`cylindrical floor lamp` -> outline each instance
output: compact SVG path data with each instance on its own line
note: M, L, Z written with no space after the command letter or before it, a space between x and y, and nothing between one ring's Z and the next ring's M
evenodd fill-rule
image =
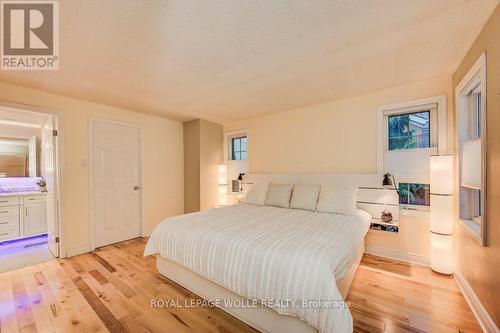
M453 273L453 175L453 155L436 155L430 157L430 220L431 242L431 252L430 259L431 269L439 273L448 275Z

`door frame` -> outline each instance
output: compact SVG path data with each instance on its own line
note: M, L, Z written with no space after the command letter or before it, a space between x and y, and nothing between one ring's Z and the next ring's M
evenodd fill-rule
M33 105L18 103L14 103L2 100L0 100L0 109L5 109L18 112L27 113L44 114L54 117L56 125L56 129L58 132L57 139L55 142L57 148L53 151L56 153L55 160L56 166L55 179L56 197L55 195L56 209L56 219L59 241L59 258L64 258L67 256L66 251L66 247L64 241L64 231L65 227L63 222L64 200L62 195L64 186L64 181L62 176L64 173L64 131L63 127L64 119L64 111Z
M95 230L96 232L94 213L95 213L94 200L95 195L94 188L94 127L97 122L101 122L117 125L132 127L139 130L139 177L140 181L139 208L140 212L139 215L140 219L139 224L139 233L141 237L144 237L144 209L143 205L144 201L144 190L143 186L144 182L143 172L144 166L144 149L143 145L144 139L144 128L140 125L107 118L97 117L91 116L89 119L89 158L88 162L89 172L89 203L90 213L89 217L90 225L90 251L94 251L96 248L96 239Z

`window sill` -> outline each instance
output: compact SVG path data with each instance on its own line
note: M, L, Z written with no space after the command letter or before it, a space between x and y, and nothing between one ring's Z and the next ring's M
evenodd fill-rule
M459 221L461 222L460 224L467 232L471 237L484 246L484 242L481 236L481 227L479 224L472 220L464 220L460 219Z

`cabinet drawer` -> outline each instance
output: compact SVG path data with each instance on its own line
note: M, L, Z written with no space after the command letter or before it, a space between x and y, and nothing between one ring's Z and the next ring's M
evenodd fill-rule
M46 201L45 196L25 196L24 199L24 204L39 203L43 203Z
M6 206L19 205L20 201L18 196L3 196L5 197L0 196L0 206Z
M3 217L15 216L19 216L19 206L3 206L5 207L0 207L0 219Z
M18 237L20 236L19 232L19 228L18 227L16 228L5 229L0 228L0 241L13 239Z
M0 218L0 233L8 229L19 228L19 216L10 216L8 217L4 217Z

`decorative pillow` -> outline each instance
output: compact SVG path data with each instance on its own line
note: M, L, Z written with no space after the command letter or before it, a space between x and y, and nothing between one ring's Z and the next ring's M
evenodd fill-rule
M322 185L317 206L317 211L322 212L334 213L348 215L352 215L356 214L357 210L356 204L357 198L357 188L339 187L324 185Z
M249 191L245 197L244 202L246 203L258 205L264 205L265 203L269 183L267 182L259 182L252 185Z
M265 205L272 206L288 208L290 207L290 200L291 196L294 186L293 184L280 184L270 183L268 187L267 195L265 201Z
M320 185L295 185L294 187L290 204L290 208L308 210L315 211L317 205L320 192Z

